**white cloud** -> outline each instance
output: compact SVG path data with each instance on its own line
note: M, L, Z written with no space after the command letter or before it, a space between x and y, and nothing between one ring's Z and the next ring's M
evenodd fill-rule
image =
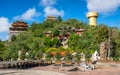
M41 0L40 3L40 5L44 6L44 15L47 16L64 16L64 10L59 10L53 6L57 3L57 0Z
M44 12L45 12L45 16L52 16L50 15L55 16L64 16L64 11L62 10L57 10L56 8L49 6L47 7L45 7Z
M96 11L103 14L116 11L118 8L119 6L120 8L120 0L86 0L87 4L87 7L89 11Z
M22 15L16 16L12 19L17 20L25 20L30 21L35 19L35 17L37 17L41 15L41 13L37 12L35 8L31 8L29 9L24 13Z
M42 6L50 6L56 4L56 0L41 0L40 3Z
M0 32L5 32L9 31L9 28L10 24L8 18L2 17L0 17Z

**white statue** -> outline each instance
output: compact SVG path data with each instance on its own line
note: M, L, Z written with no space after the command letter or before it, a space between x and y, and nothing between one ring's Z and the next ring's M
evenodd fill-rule
M93 55L92 53L91 60L92 64L92 68L95 69L95 65L98 60L99 59L100 59L99 55L97 51L95 51Z
M20 49L18 52L18 59L16 60L21 60L22 51Z
M46 60L46 54L43 54L43 57L41 59L44 64Z
M51 63L54 64L56 63L56 58L54 57L51 58Z
M92 53L91 61L95 62L96 61L101 58L99 56L99 55L97 51L95 51L93 55Z

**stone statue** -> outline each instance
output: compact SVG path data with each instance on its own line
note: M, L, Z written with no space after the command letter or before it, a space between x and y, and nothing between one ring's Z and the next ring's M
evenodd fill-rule
M46 54L43 54L43 58L42 56L41 60L43 64L46 62Z
M54 64L56 63L56 58L54 57L51 58L51 63Z
M82 66L86 64L85 62L86 58L85 60L85 55L82 51L80 61L80 66Z
M85 55L82 51L81 56L80 62L81 60L81 62L85 62L86 58L85 60Z
M100 47L100 59L102 60L106 60L107 59L107 55L106 44L105 42L101 42Z
M65 64L65 57L62 57L61 60L61 66L62 68Z
M91 69L87 63L86 64L85 60L86 62L85 55L83 52L79 55L81 55L80 63L80 67L79 68L78 66L79 70L85 71L86 70L90 70Z
M21 60L21 56L22 52L20 49L18 52L18 60Z
M72 62L71 60L72 64L71 62L72 65L75 64L76 60L76 57L77 53L75 52L73 53L72 54Z
M27 51L25 54L26 57L25 60L28 60L29 53Z

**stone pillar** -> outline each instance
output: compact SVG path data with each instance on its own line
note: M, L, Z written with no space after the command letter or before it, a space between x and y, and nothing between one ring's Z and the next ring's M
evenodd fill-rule
M101 42L100 47L100 59L102 60L106 60L107 58L107 53L106 46L106 42Z
M96 12L92 12L94 11L87 13L87 15L86 15L89 20L89 25L92 26L96 26L97 25L97 21L96 18L98 17L98 13Z

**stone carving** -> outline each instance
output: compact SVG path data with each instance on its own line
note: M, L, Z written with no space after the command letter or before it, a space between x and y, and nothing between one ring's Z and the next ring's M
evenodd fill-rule
M41 61L43 64L46 62L46 54L43 54L43 58L42 56Z
M61 60L61 66L62 68L65 64L65 57L62 57Z
M107 54L106 43L105 42L101 42L100 47L100 59L102 60L106 60L107 58Z
M81 56L81 60L80 58L81 62L85 62L86 58L85 60L85 55L82 51Z
M29 53L27 51L25 54L26 57L25 60L28 60Z
M83 52L79 55L81 55L80 63L80 67L79 65L78 69L84 71L93 69L84 61L86 61L85 56L85 54Z
M56 63L56 58L54 57L51 58L51 63L54 64Z
M75 64L75 63L77 59L76 57L77 53L75 52L73 53L72 54L72 59L71 63L72 65Z
M22 51L19 50L18 53L18 59L16 60L21 60Z

